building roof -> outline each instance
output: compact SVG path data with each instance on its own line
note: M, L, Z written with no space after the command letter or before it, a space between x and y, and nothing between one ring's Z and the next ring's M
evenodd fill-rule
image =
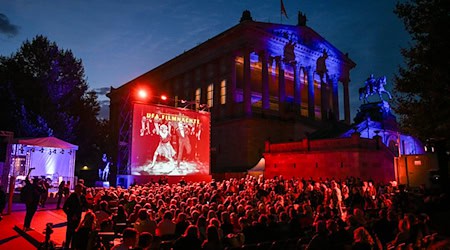
M326 51L329 60L339 61L350 69L355 67L356 65L347 55L340 51L311 28L305 25L291 25L263 22L259 22L246 19L236 25L215 36L192 48L164 63L117 88L112 88L112 90L116 90L129 87L128 85L145 81L154 84L162 82L158 77L164 70L169 68L173 70L175 68L185 71L196 66L188 64L189 59L195 57L197 61L201 62L202 58L206 63L212 56L210 51L215 50L220 51L224 54L231 53L244 46L249 47L257 46L267 42L263 39L270 39L269 48L280 52L283 57L283 46L287 43L292 42L297 53L308 53L320 56Z

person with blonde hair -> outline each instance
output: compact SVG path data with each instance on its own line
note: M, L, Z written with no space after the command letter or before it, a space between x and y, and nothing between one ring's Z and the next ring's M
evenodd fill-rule
M93 249L94 245L94 236L93 231L95 230L96 226L96 217L94 212L90 210L88 210L85 214L83 219L75 231L75 234L73 240L72 245L74 249Z
M375 243L372 237L369 233L365 228L361 226L354 230L353 237L354 235L354 241L352 245L352 250L370 250L374 248Z

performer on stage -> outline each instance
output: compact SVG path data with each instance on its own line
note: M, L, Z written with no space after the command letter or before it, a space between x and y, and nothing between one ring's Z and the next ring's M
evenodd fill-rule
M177 132L178 140L177 167L180 167L180 163L183 157L183 154L186 149L186 151L187 155L191 153L191 147L190 140L188 136L189 131L186 129L184 124L180 121L179 121L177 125L176 132Z
M151 166L151 168L153 168L157 159L158 156L162 156L166 158L172 163L174 163L174 159L173 159L176 153L173 147L170 142L171 138L170 132L171 128L170 122L167 126L164 124L160 125L156 122L154 123L156 132L160 137L160 141L159 144L154 153L153 160Z

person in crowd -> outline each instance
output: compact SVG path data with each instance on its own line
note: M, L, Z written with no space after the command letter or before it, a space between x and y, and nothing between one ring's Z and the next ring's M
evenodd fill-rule
M387 217L388 211L385 209L381 209L378 213L378 217L373 223L373 231L383 245L385 245L390 242L394 240L395 235L394 233L396 230L396 225L390 222Z
M111 219L114 229L115 232L122 232L125 227L126 229L128 222L128 217L124 207L121 203L117 208L117 212L112 215Z
M67 197L70 195L71 183L70 181L71 180L67 181L64 187L64 195Z
M202 243L201 248L203 250L219 250L224 249L224 247L219 237L219 233L215 225L209 225L207 228L207 236L206 240Z
M313 250L318 249L316 250L325 249L330 249L330 243L326 226L326 222L322 220L318 220L316 224L316 232L307 246L306 250Z
M3 191L3 187L4 186L0 185L0 222L3 218L3 211L6 205L6 194L4 190Z
M203 242L206 238L207 222L206 217L202 215L200 215L197 220L197 221L196 225L199 231L199 239Z
M28 231L33 229L30 227L32 219L38 208L39 203L42 192L42 190L39 186L38 181L39 183L39 179L36 177L33 178L33 183L29 182L29 178L31 171L35 168L30 168L27 175L25 179L26 185L22 188L25 190L22 190L23 194L22 196L26 206L26 212L24 220L24 224L23 231Z
M202 242L199 237L199 233L198 228L196 225L189 225L186 229L183 235L177 239L174 243L173 250L194 250L201 249Z
M83 210L87 207L87 203L83 194L82 193L83 187L81 184L77 184L73 193L68 197L63 206L63 210L67 216L67 224L65 244L64 247L69 248L76 229L80 223Z
M118 205L116 213L112 215L112 219L113 223L127 223L128 219L128 216L123 205Z
M93 248L95 244L95 238L93 232L97 226L95 225L96 221L95 214L90 210L88 210L85 214L83 219L80 223L75 232L72 243L73 249L78 250L84 250L93 249Z
M111 250L126 250L135 248L138 242L139 234L137 230L133 228L125 228L122 235L122 243L118 244L111 248Z
M59 209L62 208L60 207L63 195L67 194L66 193L65 190L65 186L66 184L64 180L62 180L59 185L58 187L57 196L57 207L55 208Z
M182 185L178 183L170 184L165 180L157 183L135 184L126 189L118 187L114 188L92 189L95 202L94 211L100 210L99 203L103 200L129 208L138 217L141 208L154 217L157 228L151 249L159 249L159 242L168 240L173 242L185 236L186 231L180 236L173 236L177 230L177 222L182 221L198 227L200 241L214 242L214 236L208 236L208 227L215 227L221 246L238 246L265 241L284 241L288 239L301 239L300 245L305 247L314 239L320 245L327 242L319 239L328 238L329 249L350 249L355 242L354 249L367 246L361 243L366 241L362 231L358 228L363 227L370 235L376 244L371 247L375 249L387 248L387 243L380 247L382 232L390 235L383 242L393 241L399 224L399 214L405 215L411 226L409 241L415 245L413 238L418 238L423 229L427 236L434 232L427 216L409 215L413 211L426 211L416 209L421 203L404 202L412 192L404 192L400 196L392 184L376 183L375 205L392 201L390 206L376 206L385 211L387 222L384 215L378 215L374 208L366 206L362 196L364 189L370 194L370 180L364 185L362 179L349 177L344 180L326 179L303 179L278 177L269 179L248 176L244 178L205 182L187 182ZM346 184L350 191L347 204L342 203L343 213L333 208L335 201L333 197L333 182ZM225 223L228 212L232 223L232 234L225 235ZM272 233L284 227L284 234ZM318 247L312 241L309 248ZM224 231L221 238L218 228ZM421 208L431 208L428 203ZM266 233L269 237L257 237ZM236 190L231 192L231 184ZM175 215L176 221L171 220ZM431 203L435 199L428 199ZM134 215L130 214L129 219Z
M404 218L399 221L398 228L398 232L396 235L394 240L390 243L388 244L395 247L403 243L408 244L410 243L410 235L411 237L410 230L410 225L408 219Z
M374 249L375 245L375 241L374 240L367 230L363 227L358 227L354 232L354 241L352 245L352 250L370 250Z
M99 205L100 205L98 210L95 211L95 213L97 220L96 222L98 230L99 229L101 229L103 223L103 227L110 220L111 216L111 214L108 207L108 202L104 201L101 201Z
M190 224L188 220L187 219L187 214L182 212L178 214L175 224L175 234L178 238L180 236L185 232L187 228Z
M163 220L158 223L156 231L156 235L161 237L161 239L173 239L175 235L175 231L176 225L172 220L173 219L173 215L171 211L166 211L163 216Z
M46 179L44 178L45 179L41 179L39 184L41 191L40 204L41 208L45 208L45 205L49 195L49 191L50 185Z
M139 215L139 212L142 207L140 204L136 204L134 208L134 211L133 212L129 214L128 221L130 223L136 223L134 222L138 219Z
M157 226L156 222L154 220L150 219L147 209L143 208L141 209L140 209L138 214L138 218L135 222L134 227L139 233L146 232L148 232L152 234L153 235L155 235Z
M139 234L138 245L135 249L136 250L147 250L151 249L151 247L153 240L153 236L151 233L147 232L142 232Z

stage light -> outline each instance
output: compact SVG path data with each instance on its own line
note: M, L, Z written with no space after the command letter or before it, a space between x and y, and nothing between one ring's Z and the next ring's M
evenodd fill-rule
M142 99L143 99L147 98L148 94L147 91L146 91L142 89L138 90L138 97Z
M161 95L161 100L166 101L168 99L166 95Z
M61 149L60 153L63 154L64 154L64 149Z

